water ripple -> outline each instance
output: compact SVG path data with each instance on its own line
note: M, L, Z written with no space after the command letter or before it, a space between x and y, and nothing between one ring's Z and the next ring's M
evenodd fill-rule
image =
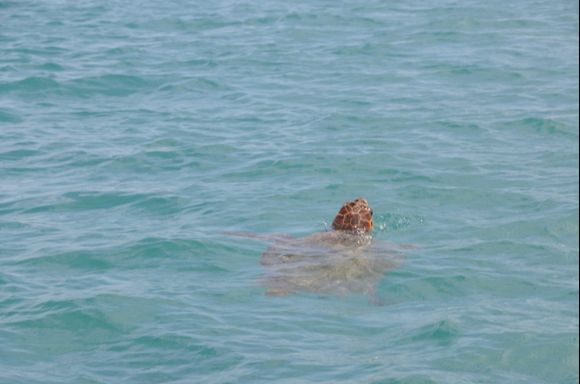
M302 383L577 383L578 377L578 9L572 2L521 1L509 2L387 2L378 0L336 5L324 0L304 2L187 2L0 1L0 382L12 383ZM361 295L298 294L268 297L260 283L265 272L258 261L269 246L268 233L303 236L325 230L342 203L358 196L367 197L376 214L374 240L401 253L401 264L379 277L376 301ZM231 238L224 232L258 233L257 239Z

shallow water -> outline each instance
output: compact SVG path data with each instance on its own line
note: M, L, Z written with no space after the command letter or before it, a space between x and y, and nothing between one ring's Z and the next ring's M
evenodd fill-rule
M0 0L0 383L578 383L578 321L578 3L570 1L401 1L329 2L236 1L190 2ZM268 243L223 235L226 230L301 235L323 230L343 202L357 196L367 197L377 216L376 240L417 245L400 266L386 274L377 287L386 305L374 305L363 295L332 296L305 293L269 298L258 283L263 271L258 262Z

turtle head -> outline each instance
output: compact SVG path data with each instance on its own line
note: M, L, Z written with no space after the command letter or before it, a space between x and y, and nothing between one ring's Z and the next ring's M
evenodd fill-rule
M332 229L340 231L365 232L370 232L373 228L373 212L364 198L358 198L353 201L347 202L341 207L332 224Z

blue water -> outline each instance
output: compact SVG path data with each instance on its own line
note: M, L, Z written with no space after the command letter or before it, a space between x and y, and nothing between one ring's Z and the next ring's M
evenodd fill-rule
M233 1L112 1L0 0L0 383L527 383L578 383L579 150L578 3L570 0L460 1ZM270 298L259 282L265 272L258 262L268 242L223 235L227 230L304 236L324 229L343 202L358 196L367 198L375 211L376 241L415 245L378 284L382 306L359 294L336 295L308 292Z

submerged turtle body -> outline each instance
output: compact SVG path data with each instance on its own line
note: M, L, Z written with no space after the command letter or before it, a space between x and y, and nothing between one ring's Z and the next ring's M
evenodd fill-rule
M263 254L260 262L266 270L261 282L266 289L266 294L278 296L296 292L313 292L327 294L337 294L360 293L367 294L376 301L376 287L387 271L395 267L400 263L400 259L394 251L398 248L384 243L373 241L372 234L373 224L373 212L366 200L361 198L343 204L332 223L332 229L301 238L295 238L284 235L265 235L246 233L229 233L233 235L269 241L274 243Z
M398 263L391 250L383 244L376 244L368 234L343 233L339 231L331 231L313 235L305 238L280 241L268 248L261 258L261 263L268 270L262 280L268 295L284 295L295 292L303 291L330 294L336 294L361 293L375 296L376 286L386 271L395 267Z
M241 234L245 236L273 241L275 243L262 254L261 264L267 269L262 281L268 295L282 295L302 291L332 294L365 293L374 296L377 284L387 270L391 269L397 265L397 259L393 254L393 248L373 241L371 233L373 226L373 212L365 199L359 198L343 205L337 214L332 224L332 230L318 233L302 238L294 238L287 236L266 236Z

